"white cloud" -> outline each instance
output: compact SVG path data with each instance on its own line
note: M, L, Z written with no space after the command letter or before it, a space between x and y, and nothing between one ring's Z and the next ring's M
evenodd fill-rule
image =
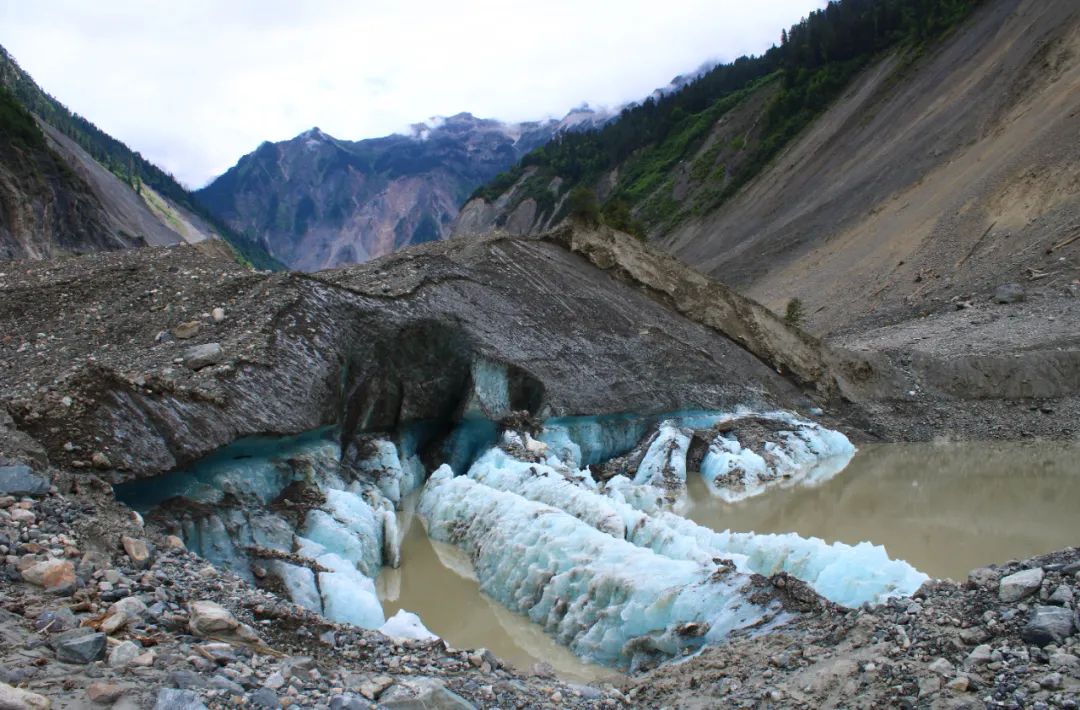
M463 2L350 0L187 0L183 3L159 0L0 0L0 41L48 92L192 186L200 186L265 140L285 140L314 125L340 138L357 139L400 131L428 117L462 112L514 121L560 116L576 105L613 106L639 98L708 59L727 59L764 50L778 38L780 30L825 3L821 0L676 0L672 2L556 0L536 4L474 0Z

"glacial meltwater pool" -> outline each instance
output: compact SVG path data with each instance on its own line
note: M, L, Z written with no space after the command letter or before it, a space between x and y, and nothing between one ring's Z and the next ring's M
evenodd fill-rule
M963 579L972 568L1080 544L1080 443L1032 443L864 444L844 471L819 486L769 490L764 495L737 503L726 503L710 495L699 474L689 473L690 506L683 515L715 530L790 532L853 544L866 540L885 546L890 557L904 559L930 576ZM427 627L458 648L484 647L524 671L539 661L551 665L559 676L572 681L594 681L612 675L614 671L582 662L522 616L512 613L480 592L467 556L455 547L427 539L422 523L413 513L416 493L398 515L403 535L401 569L384 569L376 583L387 618L402 608L419 614Z

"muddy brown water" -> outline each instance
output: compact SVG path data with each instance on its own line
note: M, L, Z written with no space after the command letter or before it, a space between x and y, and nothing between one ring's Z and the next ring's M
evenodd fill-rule
M778 490L732 505L710 496L700 476L689 475L690 506L683 514L708 528L762 532L790 532L853 544L865 540L884 545L891 557L904 559L931 576L963 579L973 567L1039 554L1080 543L1080 443L1037 443L864 444L844 472L818 486ZM614 676L613 671L580 661L525 618L509 611L480 592L467 556L454 547L428 539L421 520L414 515L415 493L398 519L404 532L401 569L383 571L377 585L387 617L403 608L418 614L428 628L458 648L487 648L522 671L539 662L548 663L560 677L572 681L595 681Z

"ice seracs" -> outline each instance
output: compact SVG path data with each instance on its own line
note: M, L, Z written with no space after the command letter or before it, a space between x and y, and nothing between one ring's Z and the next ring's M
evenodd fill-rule
M584 659L626 667L676 656L709 640L717 640L736 629L772 620L781 610L774 604L764 606L750 602L749 578L696 562L665 557L600 531L561 510L486 486L466 477L453 477L449 468L442 468L428 480L418 510L426 519L431 537L458 545L470 553L482 590L514 611L524 614Z

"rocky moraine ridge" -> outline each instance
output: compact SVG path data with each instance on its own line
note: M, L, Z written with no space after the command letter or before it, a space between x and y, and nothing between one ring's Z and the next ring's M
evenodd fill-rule
M1078 707L1080 549L973 572L963 584L933 581L871 546L826 545L794 536L713 533L676 515L689 470L701 470L714 494L734 500L833 472L828 462L851 454L851 440L994 436L1000 422L1017 421L1049 436L1066 436L1077 403L1073 351L1054 343L1058 367L1031 396L986 397L984 379L1018 377L989 367L996 353L964 355L838 349L787 326L767 310L618 232L570 225L537 238L482 237L429 244L361 266L315 274L266 274L239 268L210 245L139 250L4 267L0 280L0 549L4 557L0 628L4 636L0 707L520 707ZM456 545L470 557L483 590L582 656L632 672L624 679L591 687L559 682L546 668L513 669L482 650L455 649L398 616L385 622L369 589L373 572L400 557L393 511L414 488L431 537ZM912 427L912 410L931 415Z

